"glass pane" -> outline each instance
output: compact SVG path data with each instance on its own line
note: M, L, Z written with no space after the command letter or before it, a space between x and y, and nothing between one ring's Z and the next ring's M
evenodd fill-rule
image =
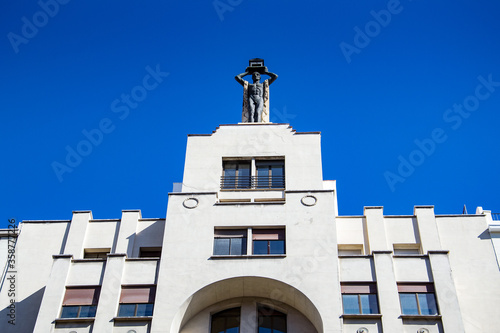
M261 332L260 329L263 328L272 329L272 317L270 316L259 316L259 332ZM270 333L272 331L270 330L269 330ZM267 332L267 331L263 331L263 332Z
M362 313L365 314L377 314L380 312L378 311L377 296L374 294L361 294L360 297L361 301Z
M268 188L270 187L269 176L269 166L259 166L261 167L257 167L257 177L258 175L257 186L259 188Z
M230 328L225 331L227 333L239 333L239 327L233 327L235 328Z
M422 315L434 315L438 314L436 302L434 294L430 293L421 293L423 294L418 294L418 298Z
M149 304L137 304L137 316L152 316L153 314L153 304L151 303L147 303Z
M418 310L416 298L416 294L410 293L400 293L400 299L402 311L402 314L409 315L419 315Z
M231 332L234 331L234 328L239 328L239 322L240 320L239 315L237 316L230 316L226 317L226 327L227 331L225 332L229 332L231 328Z
M253 243L253 254L268 254L268 242L270 241L264 240L254 240Z
M229 250L230 240L229 238L215 238L214 241L214 255L228 255L230 254Z
M358 295L356 294L345 294L341 296L343 301L344 314L359 314L359 310Z
M76 318L78 315L79 306L63 306L62 311L61 318Z
M237 180L237 188L249 188L251 187L250 174L250 164L240 164L238 169Z
M93 305L94 306L81 306L80 313L79 317L95 317L96 310L97 306Z
M135 316L135 310L136 304L121 304L120 303L118 316L121 317L130 317Z
M272 187L275 188L284 188L284 173L283 166L272 166L272 171L271 169L272 177Z
M231 241L231 245L230 254L233 255L242 255L246 254L246 248L247 238L232 238Z
M282 314L284 315L274 316L273 319L273 333L285 333L286 331L286 315Z
M270 241L270 254L285 254L285 242L282 240L272 240L274 241Z
M212 317L211 333L224 333L225 327L225 318L223 317Z
M259 329L258 333L272 333L272 330L269 328L259 327Z

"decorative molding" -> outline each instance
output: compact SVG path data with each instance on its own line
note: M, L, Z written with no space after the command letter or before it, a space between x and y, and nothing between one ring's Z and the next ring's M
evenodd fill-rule
M369 330L368 329L364 327L360 327L356 332L357 333L369 333Z
M317 201L317 198L315 196L311 195L307 195L301 198L301 203L306 206L310 207L316 205Z
M199 203L199 200L195 198L188 198L183 201L183 206L188 209L193 209L197 207Z
M429 333L429 330L425 328L421 328L417 330L417 333Z

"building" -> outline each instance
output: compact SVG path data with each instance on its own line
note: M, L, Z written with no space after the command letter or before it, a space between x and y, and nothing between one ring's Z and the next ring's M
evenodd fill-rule
M259 123L220 125L211 135L189 135L182 184L176 184L169 196L166 218L142 218L140 210L124 210L121 217L113 220L95 219L90 211L74 211L71 220L22 221L17 239L15 273L4 270L0 295L0 332L115 333L256 333L359 333L490 332L500 327L499 307L500 297L500 224L491 217L499 216L479 208L473 215L435 215L433 206L416 206L411 216L384 216L382 207L365 207L363 216L338 216L336 182L323 180L319 132L298 133L287 124ZM15 297L9 295L9 280L15 276ZM15 299L15 326L7 322ZM3 233L0 246L6 252L8 234Z

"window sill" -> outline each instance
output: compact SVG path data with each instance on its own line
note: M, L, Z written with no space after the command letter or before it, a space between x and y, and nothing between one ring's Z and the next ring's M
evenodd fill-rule
M440 315L400 315L400 317L398 318L405 319L427 319L425 320L432 319L441 319L442 316Z
M212 260L223 259L268 259L285 258L287 254L273 254L269 255L213 255L209 258Z
M340 316L342 317L340 318L351 319L380 319L382 316L382 314L344 314Z
M356 254L351 254L353 255L338 255L339 258L373 258L373 255Z
M267 201L256 201L252 202L246 201L242 201L243 199L242 200L234 201L220 201L215 203L215 205L272 205L270 204L279 205L283 205L287 202L283 199L278 199L270 201L266 200Z
M57 318L54 320L55 322L60 324L63 323L76 323L93 322L95 319L95 317L80 317L76 318Z
M114 316L113 321L118 322L125 322L144 321L151 321L153 317L151 316L133 316L129 317L115 317Z

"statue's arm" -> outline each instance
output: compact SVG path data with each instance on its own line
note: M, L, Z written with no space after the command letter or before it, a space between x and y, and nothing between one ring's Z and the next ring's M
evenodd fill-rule
M270 72L266 72L263 74L265 74L269 76L270 76L269 82L269 86L271 84L277 79L278 75Z
M249 75L249 73L247 72L245 72L235 76L235 80L243 86L245 81L244 79L243 81L243 77L247 75Z

